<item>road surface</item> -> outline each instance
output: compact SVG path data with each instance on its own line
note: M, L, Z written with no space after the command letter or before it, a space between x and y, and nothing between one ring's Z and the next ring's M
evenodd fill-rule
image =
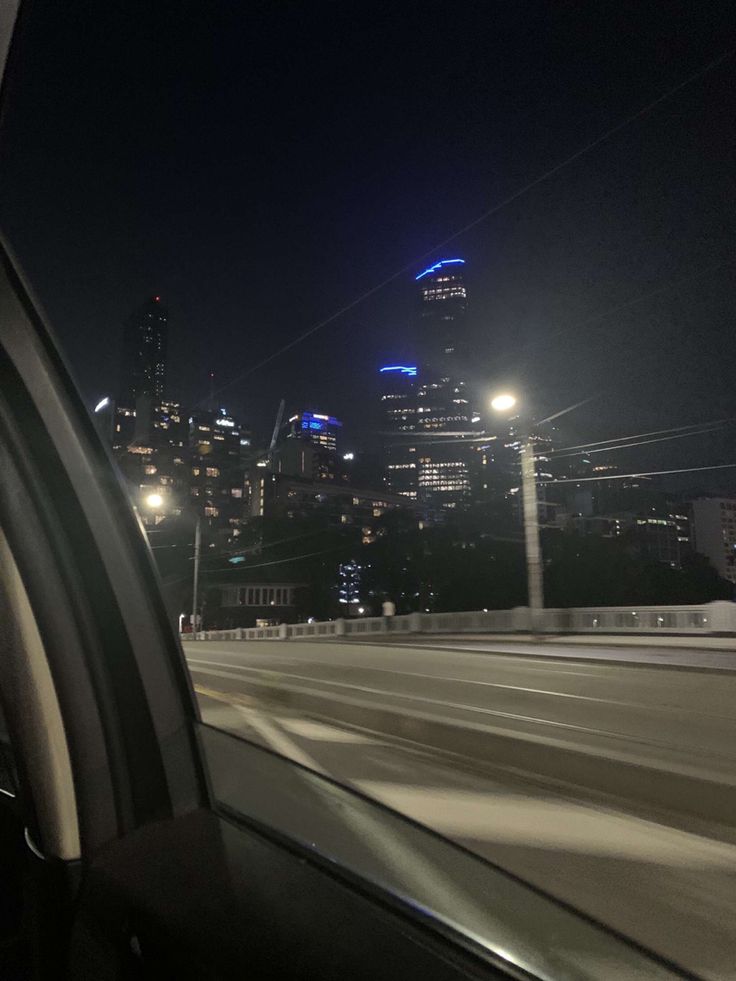
M588 659L589 649L484 642L429 637L416 643L198 642L185 647L205 721L255 740L358 789L419 820L703 977L736 979L736 675L730 658L700 668L699 651L678 651L676 664L663 663L659 648L656 663L626 662L627 651L613 647L609 656Z

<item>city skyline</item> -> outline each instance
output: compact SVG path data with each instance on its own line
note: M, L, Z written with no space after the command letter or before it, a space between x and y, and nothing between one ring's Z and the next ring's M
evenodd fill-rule
M648 441L659 445L648 448L649 459L646 467L667 469L673 461L675 471L681 466L684 474L671 476L665 482L675 490L687 490L689 494L706 493L731 493L736 483L736 475L732 475L727 468L721 469L721 446L729 440L728 430L715 426L710 427L706 424L698 440L690 440L690 444L699 444L709 457L700 473L697 464L693 467L693 476L689 475L690 467L687 453L682 454L683 445L677 436L671 447L667 438ZM407 328L404 335L410 339L403 348L411 351L411 356L405 359L409 364L386 364L376 369L371 375L382 379L372 390L374 405L368 405L368 413L362 412L362 425L348 425L343 437L346 447L375 452L385 443L385 427L380 410L373 415L372 425L366 426L366 419L385 396L381 394L385 389L384 380L397 379L400 388L406 388L407 380L414 386L418 375L426 381L429 369L423 351L421 331L428 325L422 321L421 306L415 304L407 304ZM459 284L463 283L469 260L456 257L448 260L440 258L416 274L407 274L402 283L407 293L425 297L426 287L418 295L415 288L430 285L433 292L438 292L431 281L433 277L441 274L446 263L459 274ZM473 422L477 422L481 431L499 433L498 422L489 408L490 387L480 388L477 384L467 392L478 407L473 410ZM311 394L300 400L288 394L285 400L289 411L296 409L300 403L311 411L330 408L333 396L323 391L320 378L317 374L308 390ZM259 417L258 407L252 404L243 411L234 413L253 433L253 446L265 450L274 420L266 414L261 416L261 429L254 431L251 420ZM165 322L167 318L167 309L161 305L161 296L157 295L139 304L135 313L122 322L123 351L132 325L149 310L162 310ZM195 406L180 399L177 392L170 386L166 396L182 404L189 405L191 410L218 411L226 412L225 403L231 401L220 392L220 401L209 393ZM568 431L566 441L600 435L589 418L584 418ZM635 468L643 457L634 450L616 458L616 463L624 463L624 468ZM462 311L460 319L455 323L455 330L460 330L461 347L466 314L467 292L462 284ZM357 367L350 380L359 383L370 376L363 370L362 378ZM124 377L129 359L123 359L122 370ZM458 354L453 348L445 357L455 358ZM467 375L472 377L472 366L468 365ZM273 406L268 402L266 412L273 411ZM218 390L210 377L211 389ZM537 419L541 414L535 405ZM159 367L162 373L165 369L165 364ZM424 357L424 370L420 368ZM709 462L712 466L712 473L708 468Z
M466 5L448 22L439 9L349 12L315 3L306 24L296 10L212 11L208 27L217 59L202 55L197 24L182 17L172 38L165 10L95 9L82 33L54 9L24 23L31 47L49 54L15 83L0 160L14 195L6 204L6 234L36 286L90 403L117 388L120 320L146 295L160 295L170 310L171 370L181 402L206 402L212 370L219 402L267 436L281 397L335 414L354 434L371 428L363 407L373 403L378 367L411 356L405 329L412 312L414 277L442 256L466 256L473 298L468 325L478 393L507 381L534 395L542 412L600 393L586 413L568 420L572 438L584 433L600 438L736 415L730 378L736 369L731 216L736 210L730 123L733 97L728 60L702 71L720 57L731 5L712 3L695 11L622 4L603 12L532 4L488 10ZM692 465L731 459L729 444L680 442L677 462ZM155 99L139 79L140 42L157 81ZM255 29L260 49L243 65L240 39ZM316 73L323 44L341 56ZM283 347L326 320L326 325L281 354ZM278 53L288 47L300 55L286 67ZM653 467L662 466L664 447L651 447ZM191 76L175 70L183 61L199 65ZM579 151L584 154L549 177L550 171ZM604 133L626 122L614 135L588 150ZM662 103L627 123L661 96ZM73 121L62 109L76 105Z

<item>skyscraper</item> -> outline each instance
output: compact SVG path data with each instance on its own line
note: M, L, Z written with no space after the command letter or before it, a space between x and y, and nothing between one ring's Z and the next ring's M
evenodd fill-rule
M416 390L417 480L418 498L433 506L450 509L469 505L472 499L472 487L478 447L473 437L479 434L479 415L473 408L468 390L464 350L467 308L467 293L464 280L465 259L457 258L439 260L414 278L418 285L417 340L420 359Z
M419 285L418 300L418 341L422 364L441 374L455 371L462 349L467 307L467 295L464 279L465 260L458 258L440 260L414 278Z
M390 365L381 369L382 383L381 393L385 483L388 489L415 499L432 510L464 507L473 502L473 484L482 454L477 440L480 418L472 406L468 388L464 352L467 293L464 280L464 258L440 259L414 278L418 285L415 330L418 359L416 365Z
M160 302L160 296L154 296L148 300L132 314L125 325L123 343L122 379L120 400L123 405L133 407L138 399L144 396L154 400L160 400L164 394L166 369L168 311Z
M417 499L417 462L416 443L413 435L416 429L417 391L417 366L393 364L381 367L381 432L384 454L384 484L390 491L413 499Z
M286 428L286 438L281 440L277 447L274 470L279 473L294 475L314 480L331 480L345 479L337 449L338 432L342 427L342 422L334 417L309 411L303 411L290 416Z

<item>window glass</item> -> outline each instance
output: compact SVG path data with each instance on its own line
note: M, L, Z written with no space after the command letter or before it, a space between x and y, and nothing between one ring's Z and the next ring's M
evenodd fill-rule
M0 134L2 228L47 314L147 534L206 722L229 729L401 811L700 977L733 976L734 776L736 772L736 556L734 212L732 4L483 4L333 4L86 4L29 4Z

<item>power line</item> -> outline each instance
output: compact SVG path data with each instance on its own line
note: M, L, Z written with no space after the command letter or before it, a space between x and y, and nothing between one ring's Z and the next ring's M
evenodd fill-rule
M708 433L721 431L722 427L711 427L703 429L649 439L628 443L619 444L612 446L605 446L586 451L579 451L574 453L560 454L556 455L554 459L562 459L570 457L580 457L580 455L607 452L611 452L626 448L631 448L654 443L704 434Z
M655 297L722 267L733 261L736 256L732 254L699 270L676 279L671 279L662 285L636 297L583 320L568 326L558 328L536 342L536 346L541 346L565 333L605 320L614 314L622 312ZM510 357L513 352L499 357Z
M255 543L241 546L238 551L231 553L233 557L259 551L279 545L309 538L323 533L323 529L319 529L314 531L296 536L268 542L260 543Z
M233 385L248 377L299 344L408 272L420 263L543 183L633 123L647 115L664 102L732 57L735 49L730 49L711 61L646 105L621 121L508 196L488 209L383 280L340 308L252 367L241 373L212 393L211 397L218 396Z
M215 570L211 570L209 574L213 579L222 573L229 572L241 572L281 564L294 562L308 558L324 555L338 551L344 548L344 543L332 548L282 559L255 564L249 564L227 569Z
M634 434L597 441L584 444L580 444L549 450L547 455L556 454L574 450L585 450L591 447L603 446L603 444L616 443L626 440L633 440L653 436L657 436L670 433L676 433L686 430L709 426L717 426L736 421L730 417L718 420L714 420L701 423L690 424L671 428Z
M600 397L600 395L595 395L573 404L545 418L538 421L536 425L546 424L592 401L596 398Z
M605 480L617 480L629 478L644 477L694 472L710 471L718 469L732 468L736 467L736 463L729 463L720 465L706 466L646 472L640 472L618 475L578 478L565 478L539 481L540 485L548 485L564 483L578 483Z

